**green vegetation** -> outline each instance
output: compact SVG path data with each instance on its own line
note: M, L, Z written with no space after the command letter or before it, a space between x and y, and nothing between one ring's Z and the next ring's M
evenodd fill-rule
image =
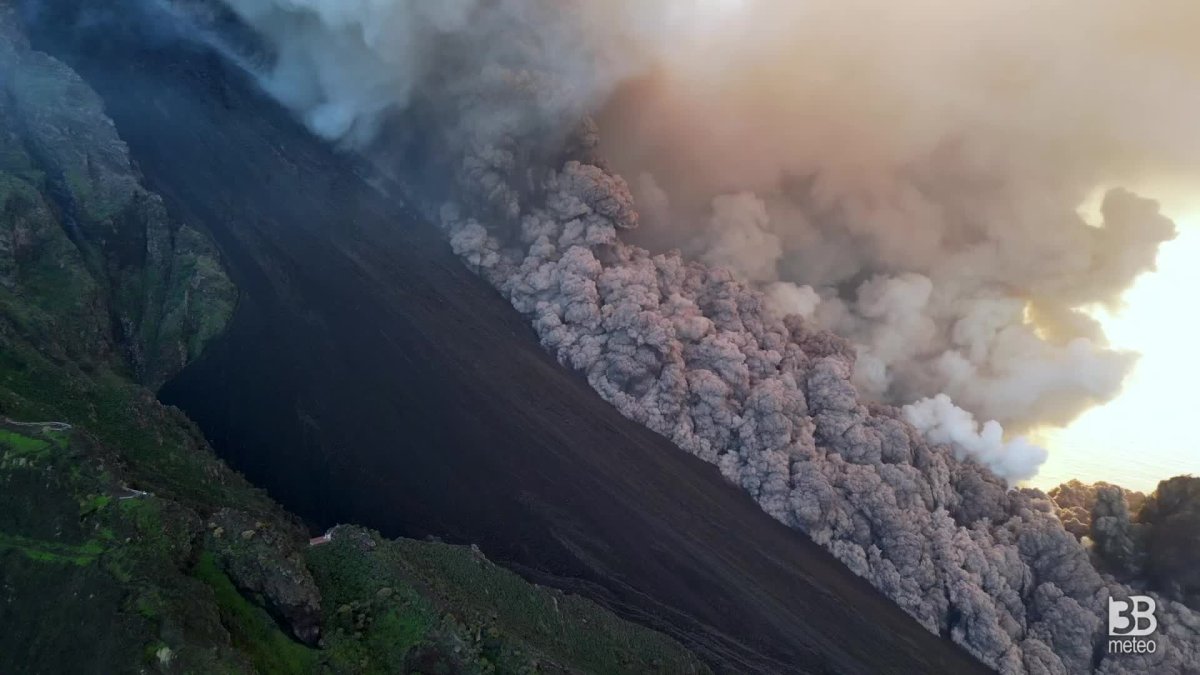
M9 549L18 551L32 560L43 562L72 564L81 566L93 563L104 550L104 545L97 541L90 541L80 547L51 541L41 541L0 533L0 549Z
M576 596L531 586L512 572L488 562L473 549L442 544L400 540L390 544L392 555L409 579L423 589L443 607L456 608L456 612L474 622L486 623L494 617L494 626L517 639L538 647L543 653L559 662L577 664L590 672L619 672L661 670L674 673L696 672L696 661L672 640L620 619L595 603Z
M391 673L418 671L424 673L521 673L556 672L620 673L635 672L698 673L708 670L673 640L620 619L591 601L529 584L514 573L493 564L472 547L408 540L386 541L376 533L356 527L340 527L330 543L310 549L307 559L324 596L327 636L335 672Z
M38 459L43 457L45 452L57 445L56 443L32 437L5 429L0 429L0 446L8 449L4 456L4 461L11 459Z
M229 578L218 566L211 553L204 552L194 570L194 575L213 590L222 621L233 637L234 646L245 651L259 673L270 675L282 675L311 673L315 671L318 663L318 651L299 644L285 634L266 611L243 597Z

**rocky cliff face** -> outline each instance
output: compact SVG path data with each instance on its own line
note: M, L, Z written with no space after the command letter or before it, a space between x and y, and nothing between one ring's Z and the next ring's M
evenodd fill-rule
M0 296L8 328L64 359L109 364L129 371L136 380L154 389L195 357L230 318L237 292L223 271L211 239L168 216L159 196L145 190L111 121L104 114L100 98L66 65L31 48L17 26L14 9L0 9L0 182Z

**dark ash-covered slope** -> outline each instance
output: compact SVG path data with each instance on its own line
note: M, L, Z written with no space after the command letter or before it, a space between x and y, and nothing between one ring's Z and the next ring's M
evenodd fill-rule
M433 534L480 544L484 551L525 571L529 576L585 592L664 630L729 670L783 672L971 672L981 668L957 647L930 634L817 546L773 520L712 468L624 418L541 351L524 320L455 258L437 231L367 186L351 164L316 141L212 56L174 45L153 51L117 46L109 33L108 50L73 59L57 46L101 94L148 181L179 219L211 231L243 295L229 334L164 391L164 398L185 408L232 463L288 506L316 523L363 522L395 535ZM57 21L44 23L43 40L53 49Z

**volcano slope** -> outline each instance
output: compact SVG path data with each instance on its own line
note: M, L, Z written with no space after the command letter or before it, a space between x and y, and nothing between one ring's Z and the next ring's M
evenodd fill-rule
M59 15L43 15L34 32L41 46L71 63L101 95L147 180L178 219L211 232L242 295L228 333L161 393L189 413L228 461L316 526L357 521L393 535L434 535L477 545L534 580L583 593L675 637L723 670L742 672L980 672L983 668L950 642L932 635L808 539L774 521L713 468L623 417L541 350L522 317L455 258L437 230L368 183L365 172L317 141L216 56L171 40L150 40L101 25L97 35L66 34L76 22Z

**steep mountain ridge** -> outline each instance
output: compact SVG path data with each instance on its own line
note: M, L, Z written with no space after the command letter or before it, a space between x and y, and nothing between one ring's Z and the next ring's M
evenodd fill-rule
M0 671L7 673L141 673L602 672L617 665L637 671L706 672L706 667L674 641L618 618L587 600L530 585L467 547L387 539L362 528L340 527L327 544L310 547L306 527L217 459L195 426L179 412L156 401L151 389L196 357L229 320L237 295L208 236L168 213L161 198L147 188L98 95L61 61L29 48L12 2L0 1L0 626Z

